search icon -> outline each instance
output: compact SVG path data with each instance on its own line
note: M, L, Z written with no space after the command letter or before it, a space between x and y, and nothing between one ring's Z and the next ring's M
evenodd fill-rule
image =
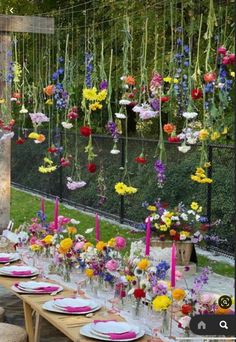
M227 329L228 331L228 327L226 321L220 321L219 326L224 329Z

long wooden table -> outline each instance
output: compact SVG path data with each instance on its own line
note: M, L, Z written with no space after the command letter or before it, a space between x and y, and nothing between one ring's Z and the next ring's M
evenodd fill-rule
M0 285L9 290L22 300L24 310L25 326L28 336L28 342L40 342L40 322L42 317L49 322L59 330L73 342L86 342L96 340L85 337L80 334L80 328L84 325L91 322L95 319L106 319L102 312L104 308L94 314L93 318L88 318L82 315L78 316L52 313L43 309L42 306L45 302L53 299L53 296L46 294L47 295L21 294L17 293L11 289L11 286L18 281L29 281L30 278L15 278L3 276L0 276ZM63 288L65 290L54 297L70 297L74 295L73 291L67 288ZM115 319L119 321L124 321L120 316L109 313L109 319ZM145 336L137 341L148 342L150 337ZM33 319L33 311L36 315L35 323ZM36 280L42 281L42 279L36 278ZM51 280L45 280L52 282Z

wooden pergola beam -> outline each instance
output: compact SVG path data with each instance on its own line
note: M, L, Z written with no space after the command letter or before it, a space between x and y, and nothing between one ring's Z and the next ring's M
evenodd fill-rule
M18 32L46 34L53 34L54 32L54 18L45 17L29 16L4 15L0 15L0 32Z

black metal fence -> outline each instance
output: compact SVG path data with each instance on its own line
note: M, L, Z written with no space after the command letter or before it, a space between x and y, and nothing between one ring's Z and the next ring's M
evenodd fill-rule
M28 139L24 145L16 145L13 141L12 148L12 182L17 186L52 197L59 196L60 200L81 208L87 211L95 211L107 217L114 219L122 223L129 224L137 227L143 221L147 214L146 209L142 204L145 202L152 203L159 198L173 206L182 201L187 205L194 201L200 202L204 209L204 214L208 216L210 222L220 219L221 223L216 229L212 229L212 234L220 235L219 247L230 252L234 251L234 244L232 238L234 231L234 159L235 155L233 146L212 144L208 146L208 158L211 163L208 173L214 180L212 184L204 185L191 181L190 176L194 171L200 157L199 146L192 146L191 151L186 154L178 153L176 144L166 143L167 157L167 178L166 183L162 189L158 188L155 176L153 156L158 142L152 139L146 140L141 140L137 138L128 138L128 145L129 177L132 185L138 188L138 192L134 196L120 197L115 193L114 186L122 177L125 155L125 138L120 137L117 146L121 153L113 156L110 152L114 143L110 136L93 135L94 151L98 155L95 161L98 167L97 173L93 174L88 173L86 167L87 162L84 150L88 140L80 136L76 137L74 132L66 132L67 148L67 153L74 155L76 140L81 172L81 178L88 183L84 188L73 191L68 190L66 186L66 177L70 176L70 168L59 168L51 174L40 174L37 169L42 163L46 147L45 143L38 145ZM105 194L106 200L101 204L99 193L99 183L98 176L104 177ZM140 153L143 148L148 161L147 165L139 165L133 161ZM63 132L54 133L54 138L59 144L65 137ZM104 174L100 173L102 168Z

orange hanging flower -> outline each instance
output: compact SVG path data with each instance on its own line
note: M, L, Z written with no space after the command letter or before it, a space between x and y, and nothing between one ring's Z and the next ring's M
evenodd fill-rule
M163 128L164 130L164 132L168 133L166 134L170 134L172 133L176 130L176 126L170 123L166 123L168 124L165 124Z
M45 141L46 137L42 134L39 134L36 140L37 143L41 143Z
M43 87L43 92L48 96L50 96L54 94L54 85L50 85L46 86L44 89Z
M134 86L135 85L135 81L134 77L133 77L130 75L128 75L125 79L125 83L129 85Z

